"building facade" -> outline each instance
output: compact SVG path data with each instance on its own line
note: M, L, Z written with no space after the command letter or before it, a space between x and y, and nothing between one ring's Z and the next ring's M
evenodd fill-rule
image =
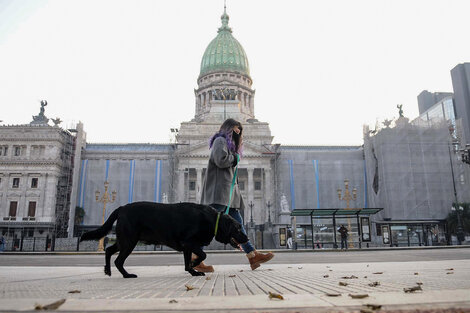
M360 146L294 146L274 144L268 122L257 120L255 113L255 93L246 52L232 34L228 16L224 10L217 34L204 51L195 90L194 119L183 121L178 129L171 129L175 139L165 144L86 144L86 135L80 122L72 131L49 125L42 105L40 116L30 125L0 126L0 211L2 215L2 234L18 238L33 228L32 235L74 237L101 224L116 207L135 201L174 202L199 202L210 150L207 142L226 118L240 120L244 127L244 149L239 168L238 184L247 208L242 213L249 236L257 248L287 248L286 230L291 229L298 247L312 248L313 242L324 248L333 246L335 229L331 216L314 218L291 218L291 212L296 209L381 208L380 212L370 218L372 245L409 245L436 244L446 239L445 219L454 201L470 201L469 181L452 145L453 138L447 123L453 107L452 97L447 94L437 100L440 105L427 105L421 117L410 123L404 116L374 129L364 128L364 144ZM361 239L357 233L362 225L345 218L338 218L337 223L349 223L352 242L357 245ZM345 191L345 179L354 196L350 201L343 201L340 194ZM112 195L108 201L102 202L105 191ZM224 248L220 244L212 243L209 248ZM387 230L388 242L384 237Z

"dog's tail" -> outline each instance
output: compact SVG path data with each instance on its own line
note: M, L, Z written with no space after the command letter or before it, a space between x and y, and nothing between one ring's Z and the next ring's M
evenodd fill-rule
M122 207L120 207L113 211L109 217L102 226L95 230L87 232L81 235L80 242L82 241L93 240L97 240L102 238L108 234L111 230L114 223L117 220L119 212L121 208Z

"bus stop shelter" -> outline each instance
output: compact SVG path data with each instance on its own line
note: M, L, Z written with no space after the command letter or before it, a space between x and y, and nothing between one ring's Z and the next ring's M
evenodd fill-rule
M315 249L313 219L327 219L331 218L333 222L334 236L334 247L337 247L336 228L336 218L356 218L358 228L359 244L359 248L361 248L361 234L361 226L360 217L367 217L369 232L370 230L370 222L369 218L371 216L384 209L382 208L353 208L349 209L343 208L332 208L330 209L296 209L291 212L290 216L294 217L301 216L305 217L306 216L310 217L312 237L312 248Z

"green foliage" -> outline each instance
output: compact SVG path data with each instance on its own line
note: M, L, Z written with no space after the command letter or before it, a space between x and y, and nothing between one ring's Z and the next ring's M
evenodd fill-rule
M75 225L81 225L83 223L83 219L85 215L85 212L83 208L78 206L77 206L75 210Z
M446 219L451 234L457 234L458 224L458 218L457 214L460 214L460 216L464 233L470 233L470 203L458 203L457 206L454 202L453 205L456 208L462 207L465 210L461 211L456 210L449 213Z

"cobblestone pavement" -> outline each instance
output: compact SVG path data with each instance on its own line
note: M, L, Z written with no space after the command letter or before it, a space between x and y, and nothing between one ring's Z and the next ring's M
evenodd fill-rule
M342 310L348 308L353 310L367 303L383 304L383 309L394 309L403 306L414 309L431 305L430 309L457 307L470 307L470 260L360 263L310 264L267 264L252 272L247 265L224 265L215 267L216 272L205 276L193 277L184 271L182 266L128 267L128 271L138 275L138 279L124 279L113 266L113 277L105 276L101 267L0 267L0 311L24 311L33 310L35 304L46 304L62 299L67 299L59 311L154 311L261 311L266 312L289 311ZM414 287L419 283L424 291L405 293L404 288ZM269 293L280 294L285 300L269 299ZM364 299L352 299L349 294L368 294Z

